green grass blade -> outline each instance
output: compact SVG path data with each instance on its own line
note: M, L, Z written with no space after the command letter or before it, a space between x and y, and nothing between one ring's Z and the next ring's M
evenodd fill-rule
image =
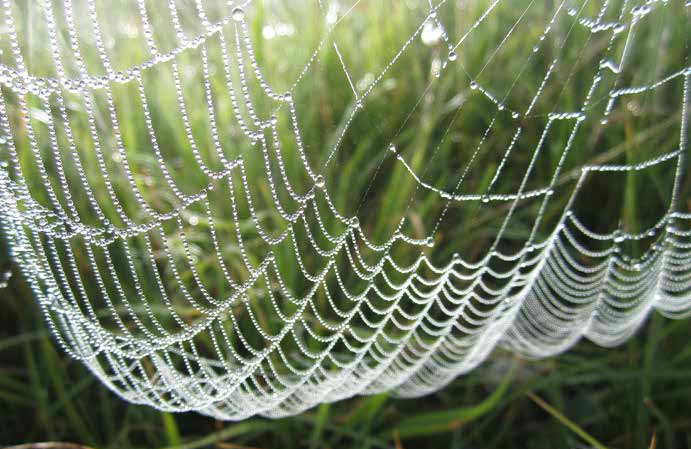
M383 436L390 437L395 431L399 438L403 439L451 431L458 428L468 422L477 419L492 410L498 403L510 385L515 374L518 364L514 362L499 386L495 389L493 393L483 401L473 406L454 409L436 412L425 413L402 420L394 427L382 433Z
M167 447L164 449L194 449L211 446L218 442L222 441L226 439L236 437L248 433L266 430L271 428L271 422L262 420L248 420L246 421L229 426L217 432L212 433L204 437L182 444Z
M179 446L181 442L180 436L177 424L174 416L171 413L163 412L162 411L161 416L163 423L166 437L167 441L170 446Z
M317 412L315 421L310 442L310 449L317 449L320 443L324 427L324 426L328 420L330 408L330 403L324 403L317 408Z

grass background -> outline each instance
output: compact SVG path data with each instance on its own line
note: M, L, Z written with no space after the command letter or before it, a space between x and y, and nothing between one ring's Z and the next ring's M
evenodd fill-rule
M609 351L585 341L557 358L527 362L499 350L477 369L434 394L414 400L396 399L384 394L322 405L298 416L277 420L254 418L237 423L224 423L190 413L170 414L124 403L96 381L81 365L62 354L49 335L29 290L15 268L8 288L0 290L0 445L40 441L72 441L93 447L122 448L174 447L269 448L583 447L600 445L635 448L691 446L691 372L688 321L673 322L653 314L640 333L619 348ZM397 223L409 197L415 195L414 207L408 213L411 235L423 236L444 204L428 192L415 191L413 181L386 149L391 140L414 169L436 185L452 189L471 148L476 147L494 111L489 103L469 89L470 77L498 92L506 91L519 72L519 85L506 102L511 107L528 104L550 61L559 57L556 80L548 85L534 116L524 118L526 149L535 144L553 101L566 111L577 108L608 36L598 36L560 20L525 70L524 64L555 7L550 1L530 6L518 29L503 43L506 32L528 5L508 4L489 17L458 52L460 69L446 70L438 79L430 68L448 55L444 44L424 45L418 38L368 98L362 114L357 115L325 177L339 209L350 215L357 212L369 235L384 239ZM606 130L597 119L579 135L577 154L569 161L544 226L560 214L575 180L568 171L589 163L632 163L675 148L678 143L679 83L663 87L615 107ZM317 6L297 6L290 1L253 4L247 20L257 56L276 90L288 88L311 53L326 32ZM363 2L354 7L332 34L356 81L378 72L427 14L423 4L405 5L401 2ZM354 101L338 58L327 44L294 93L305 146L313 166L321 165ZM581 217L602 231L618 226L631 232L646 228L663 213L670 188L670 167L662 166L639 173L593 179L584 194L604 197L602 209L576 205ZM638 29L630 71L621 75L622 85L644 85L688 64L688 7L678 0L650 15ZM195 166L170 88L170 73L162 70L144 77L154 122L173 176L184 190L194 191L207 180L189 167ZM472 259L481 255L502 222L506 204L453 206L440 230L432 258L446 261L454 251ZM145 150L146 130L141 119L120 120L128 155L134 162L136 181L144 185L152 179L147 199L162 210L172 199L161 185L155 159ZM246 156L253 190L271 222L270 201L259 157L247 153L247 143L233 123L229 108L218 107L225 154ZM498 126L466 184L469 192L481 192L488 184L512 131L507 114L498 114ZM51 76L40 27L31 26L38 14L29 3L15 6L20 25L31 70ZM194 69L184 75L189 113L202 155L213 164L205 107ZM453 41L480 17L488 2L447 3L438 11ZM550 136L550 149L536 168L535 184L548 180L570 131L559 127ZM522 206L508 232L506 248L523 244L538 203ZM522 175L531 154L518 151L496 188L510 193ZM145 49L125 40L110 49L121 69L145 60ZM140 115L127 85L113 90L122 117ZM282 39L262 39L265 23L293 23L300 32ZM164 10L154 18L161 31L155 36L162 49L176 45ZM293 143L283 142L290 176L301 178ZM110 24L133 21L133 11L112 7ZM13 94L3 87L11 119L18 123ZM108 163L116 188L126 181L116 164ZM682 208L690 209L688 176L681 188ZM599 8L587 1L578 14L593 18ZM195 17L192 3L179 2L181 17ZM220 66L210 81L220 92L224 82ZM192 242L196 254L209 252L208 241ZM26 139L16 138L19 152L30 160ZM6 246L0 249L0 267L10 267ZM207 10L211 19L228 13L220 6ZM89 140L85 126L77 124L76 139ZM198 53L179 57L193 67ZM279 125L287 135L287 118L279 115ZM632 245L627 250L635 256L646 248ZM595 107L603 108L606 97L596 95ZM38 180L27 161L25 168L30 180ZM135 204L124 205L136 215ZM94 161L86 165L97 174ZM271 103L257 106L270 111Z

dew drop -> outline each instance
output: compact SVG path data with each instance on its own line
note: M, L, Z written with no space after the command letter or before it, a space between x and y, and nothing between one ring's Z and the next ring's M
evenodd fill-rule
M470 84L470 89L475 90L479 87L478 86L477 82L473 81Z
M239 7L237 7L232 10L232 18L237 22L244 20L245 14L243 9Z
M358 217L352 217L350 220L350 226L355 228L359 226L359 221Z
M324 188L325 184L325 179L323 175L318 175L315 180L315 185L316 187L321 189Z
M453 61L457 60L457 54L454 50L450 51L448 55L448 59L449 61Z
M481 198L482 203L489 203L490 199L488 195L483 195Z
M430 236L426 238L425 241L426 246L431 247L435 246L434 245L434 238L431 236Z

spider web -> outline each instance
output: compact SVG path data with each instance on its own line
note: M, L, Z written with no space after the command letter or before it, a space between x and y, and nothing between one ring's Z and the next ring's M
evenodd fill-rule
M121 11L96 0L16 3L3 0L4 27L0 71L0 196L4 206L0 219L13 259L28 282L58 344L125 400L171 411L193 410L222 419L291 415L323 402L384 391L408 398L429 393L476 367L498 346L528 357L546 357L565 351L584 336L603 346L615 346L633 335L653 308L671 319L691 314L691 238L686 156L689 92L688 48L681 49L682 59L652 66L644 31L685 29L688 2L561 2L541 17L535 1L518 7L499 0L471 3L462 10L468 22L453 23L450 1L393 4L391 17L382 19L381 34L392 31L398 40L391 54L357 58L344 43L359 38L362 52L377 38L358 28L357 16L372 14L365 0L346 5L322 0L298 12L305 22L291 25L278 19L296 13L275 4L135 0ZM661 180L659 210L642 210L635 220L615 210L613 226L595 218L631 199L622 187L646 174ZM421 92L394 97L421 51L429 57L429 73L421 73ZM625 132L622 123L646 124L655 132L674 136L655 145ZM346 88L320 95L314 87L330 66L340 70L327 75ZM297 40L303 53L275 59L260 56ZM609 134L622 144L607 152L588 137ZM443 107L447 112L427 132L423 111ZM671 108L656 114L643 107L659 94ZM316 16L318 39L309 41L302 33ZM367 146L369 160L352 161L360 144ZM329 116L330 129L313 126L315 115ZM391 136L377 124L383 119L397 123ZM410 11L411 23L395 20L399 10ZM679 44L663 36L658 52ZM415 135L428 132L429 141L419 146ZM382 103L391 102L390 117L381 115ZM522 48L528 32L534 47ZM477 175L489 165L491 177ZM507 61L520 61L511 73Z

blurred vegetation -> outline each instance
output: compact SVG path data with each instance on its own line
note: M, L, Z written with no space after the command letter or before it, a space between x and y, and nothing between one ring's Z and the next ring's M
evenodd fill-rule
M100 384L80 363L70 359L53 343L28 287L15 268L8 287L0 291L0 445L41 441L73 441L96 448L355 448L524 448L583 447L666 448L691 447L691 351L688 321L671 322L653 314L640 333L614 351L583 341L567 353L549 360L526 361L499 350L478 368L434 394L418 399L397 399L384 394L323 405L295 417L273 420L254 418L236 423L224 423L192 413L171 414L125 403ZM607 39L560 21L527 67L525 63L554 9L553 2L537 2L505 43L506 32L526 7L506 8L491 16L458 51L458 70L446 70L438 79L432 68L448 57L444 42L425 45L418 37L367 98L363 113L356 115L325 178L339 210L358 217L374 240L387 238L405 213L411 226L407 234L424 237L445 204L432 193L415 189L415 182L387 150L390 141L415 170L437 186L453 191L460 173L494 114L493 105L469 88L471 78L500 92L516 88L506 102L511 109L526 108L552 59L559 58L554 82L548 84L534 115L524 118L525 139L496 186L497 192L512 192L522 176L547 115L558 98L562 110L577 110ZM597 115L576 138L574 156L567 161L540 235L544 236L559 217L582 165L600 163L628 163L653 157L678 147L679 84L660 87L614 109L606 129ZM331 34L356 81L366 88L368 78L379 72L426 16L425 2L359 2ZM289 88L326 32L319 10L285 1L248 7L250 31L258 59L278 92ZM591 179L575 209L586 223L604 232L620 226L633 233L655 222L666 210L673 168L664 164L642 172ZM330 45L325 45L294 93L305 148L314 168L322 165L355 101L338 58ZM631 65L642 69L620 75L622 85L645 85L688 64L688 10L680 0L648 18L637 32ZM206 185L208 180L195 166L166 69L155 69L143 77L156 131L173 177L187 193ZM432 259L445 262L455 251L470 259L480 257L498 230L508 207L506 203L484 205L477 202L452 205L439 231ZM137 100L136 86L120 85L114 88L122 134L139 186L163 185L156 160L147 149L147 132ZM251 153L233 118L229 107L217 109L224 152L229 158L243 154L262 217L278 223L258 152ZM194 64L199 57L197 50L180 55L180 66L193 68L182 74L190 120L203 157L214 165L205 103ZM497 113L495 129L465 183L464 192L482 192L489 182L513 132L509 113ZM439 12L453 42L479 18L488 2L446 2ZM571 129L555 125L545 157L538 162L532 183L543 186L555 167ZM526 238L540 203L520 207L507 233L505 248L519 247ZM123 45L112 49L122 69L141 62L147 55L142 47ZM282 142L289 176L304 179L293 140ZM266 23L294 23L297 34L264 40ZM147 201L163 211L174 200L164 187L147 189ZM30 69L50 75L49 60L35 53ZM223 68L212 67L211 87L223 91ZM108 161L116 188L127 183L117 164ZM191 236L194 254L209 253L209 242ZM111 8L112 23L125 23L133 12ZM681 187L682 208L691 209L689 177ZM76 121L75 139L89 140L87 125ZM587 2L579 14L594 18L598 6ZM592 108L603 109L607 92L596 93ZM6 246L0 249L0 268L11 267ZM290 134L287 117L279 114L279 132ZM159 44L174 46L173 33L161 34ZM222 294L225 283L221 278L209 280ZM220 201L227 191L215 189L210 198ZM210 18L228 13L220 8L208 10ZM592 208L592 197L603 198L599 208ZM203 217L203 210L189 209L188 215ZM154 20L162 24L171 19L163 13ZM193 5L181 2L182 17ZM267 103L256 108L269 112L275 105ZM96 97L96 110L104 109L103 99ZM29 159L31 150L21 146L18 150ZM626 248L635 256L646 248ZM136 204L124 205L136 217ZM115 209L104 212L117 221ZM232 248L228 259L240 258ZM2 93L11 100L12 95L4 86ZM405 208L412 194L415 206ZM15 123L17 111L8 107ZM85 164L96 171L93 159Z

